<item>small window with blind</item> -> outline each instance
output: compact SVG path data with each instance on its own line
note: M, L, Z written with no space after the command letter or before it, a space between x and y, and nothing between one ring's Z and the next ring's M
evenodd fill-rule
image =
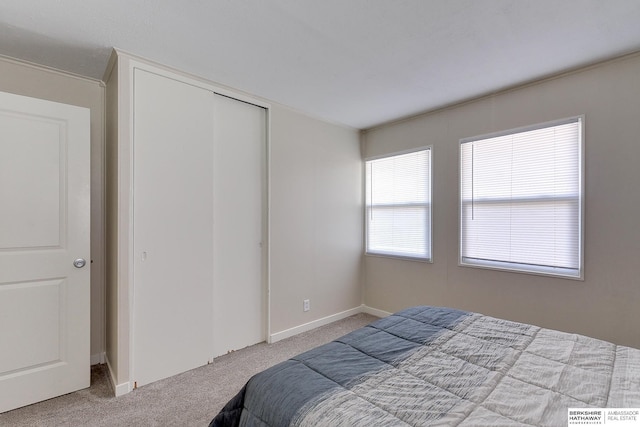
M383 157L366 159L366 253L372 255L392 256L427 261L431 261L431 146L409 152L397 153Z
M583 116L484 136L460 140L460 265L473 266L583 279Z

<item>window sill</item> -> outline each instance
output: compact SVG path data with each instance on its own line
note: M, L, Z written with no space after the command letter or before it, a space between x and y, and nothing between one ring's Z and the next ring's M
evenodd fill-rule
M422 258L406 256L394 255L389 254L369 253L365 252L364 254L366 257L379 258L384 258L400 260L419 262L429 264L433 264L433 258Z
M507 263L488 261L466 262L459 260L458 266L463 267L477 268L489 270L503 271L508 272L525 274L549 277L573 280L580 281L584 281L584 276L583 271L579 271L579 275L572 273L570 269L559 269L548 267L526 267L518 268L517 264L511 266Z

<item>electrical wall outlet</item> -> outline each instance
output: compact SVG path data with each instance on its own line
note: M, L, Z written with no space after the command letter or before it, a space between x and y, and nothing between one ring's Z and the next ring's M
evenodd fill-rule
M310 310L310 301L309 299L305 299L304 301L303 299L303 311L306 312Z

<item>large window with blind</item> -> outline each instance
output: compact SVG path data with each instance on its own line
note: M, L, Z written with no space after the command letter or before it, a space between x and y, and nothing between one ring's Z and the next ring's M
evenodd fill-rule
M582 279L583 271L583 116L488 135L460 140L460 264Z
M400 257L429 261L431 260L431 180L431 147L424 147L410 152L396 153L382 157L367 159L365 163L366 169L366 254Z

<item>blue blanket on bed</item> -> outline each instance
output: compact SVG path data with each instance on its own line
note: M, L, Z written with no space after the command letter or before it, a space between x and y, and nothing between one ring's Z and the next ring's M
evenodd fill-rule
M438 307L413 307L377 321L334 341L306 352L270 368L252 377L241 391L222 410L211 423L209 427L234 426L289 426L301 409L318 397L339 389L348 389L370 375L390 368L406 359L415 350L436 338L443 332L451 329L469 313L464 311Z
M550 426L566 425L568 408L640 408L640 350L586 337L464 311L438 307L414 307L374 322L339 339L281 363L251 378L243 389L212 422L210 426L320 426L343 427L456 425L463 426Z

